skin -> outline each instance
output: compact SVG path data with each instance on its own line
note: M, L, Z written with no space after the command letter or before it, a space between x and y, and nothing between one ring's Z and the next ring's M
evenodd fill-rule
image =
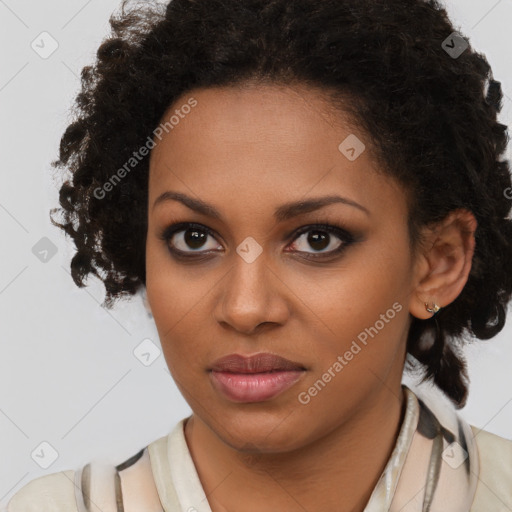
M410 249L406 220L408 215L406 191L395 180L380 172L367 139L344 112L334 111L320 91L306 86L249 85L237 88L194 89L173 103L163 120L192 97L199 103L153 148L150 161L148 227L146 250L147 294L169 370L193 412L185 427L185 437L212 511L255 512L272 508L291 512L338 510L341 502L346 512L363 510L396 442L405 407L401 385L407 335L412 316L430 318L424 303L432 300L443 307L456 299L467 280L473 252L476 221L468 211L455 211L442 223L424 232L424 242L416 252ZM307 370L296 384L272 400L236 404L214 390L207 369L216 359L234 352L246 355L269 351L302 364ZM298 394L307 390L347 351L360 332L376 323L397 302L402 308L307 405L298 402ZM275 221L273 211L285 203L335 194L351 200L367 210L341 202L280 222ZM307 242L309 233L294 235L299 228L317 223L342 226L357 238L339 256L327 253L345 242L332 232L323 250ZM186 246L182 231L166 242L158 236L167 226L180 222L194 222L213 229L215 236L206 235L203 246ZM214 205L224 220L197 213L175 199L153 203L165 191L179 192ZM352 133L366 144L366 149L354 162L346 158L337 147ZM263 252L250 264L235 251L248 236L254 238ZM168 245L193 253L210 251L210 255L187 263L174 258ZM313 261L306 258L317 253L325 255Z

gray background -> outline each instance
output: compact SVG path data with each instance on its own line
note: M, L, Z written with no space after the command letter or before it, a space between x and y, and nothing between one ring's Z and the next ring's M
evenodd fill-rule
M49 221L48 210L57 205L57 190L49 163L56 158L61 134L70 120L69 109L79 88L80 68L93 62L96 49L109 30L108 16L120 6L118 0L49 0L42 2L19 0L0 0L0 42L2 50L0 68L0 132L3 145L0 196L0 316L1 359L0 363L0 505L4 505L19 488L37 476L79 466L95 459L119 463L153 440L168 433L175 423L191 412L175 386L161 354L147 367L132 352L146 338L159 345L156 329L138 296L110 312L100 307L104 293L101 284L91 278L89 288L78 290L69 275L69 262L73 254L71 243ZM469 402L460 414L473 424L512 439L512 362L511 321L494 340L472 344L467 351L472 384ZM486 55L506 93L501 121L509 125L512 115L512 45L508 28L512 19L512 0L449 0L446 4L458 30L468 37L473 46ZM39 36L46 31L58 42L58 50L44 59L30 46L34 40L42 52L51 48L49 36ZM47 237L57 252L45 255L32 248L48 245ZM47 442L58 452L55 459L52 449L40 443Z

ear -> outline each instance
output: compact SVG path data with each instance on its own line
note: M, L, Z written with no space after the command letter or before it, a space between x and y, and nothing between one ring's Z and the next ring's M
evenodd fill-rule
M430 318L434 313L427 311L425 303L428 303L430 307L435 304L440 307L445 307L457 298L466 284L471 267L475 244L474 233L477 227L477 221L472 213L464 209L459 209L453 211L442 221L426 229L422 236L424 241L416 257L414 287L410 302L409 310L412 315L420 319Z

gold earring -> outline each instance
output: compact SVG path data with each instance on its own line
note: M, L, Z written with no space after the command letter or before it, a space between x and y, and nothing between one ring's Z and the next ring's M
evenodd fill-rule
M438 306L435 302L433 302L431 307L427 301L425 304L425 306L428 313L434 314L438 312L441 308L442 307Z

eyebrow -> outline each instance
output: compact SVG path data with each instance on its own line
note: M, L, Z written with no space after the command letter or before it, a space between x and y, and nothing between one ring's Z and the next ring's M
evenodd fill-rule
M281 222L300 215L314 211L334 203L340 203L355 207L369 215L369 210L355 201L339 196L332 195L286 203L280 206L275 210L274 215L276 221ZM166 191L159 196L153 203L153 209L159 204L172 200L180 202L192 210L204 215L223 221L222 215L215 207L199 199L193 198L182 193L171 191Z

